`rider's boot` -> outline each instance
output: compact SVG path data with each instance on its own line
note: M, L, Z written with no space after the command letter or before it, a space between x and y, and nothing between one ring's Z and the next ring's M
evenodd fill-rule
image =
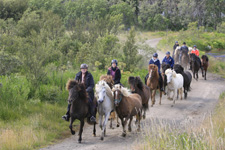
M62 119L66 120L64 121L69 121L70 115L70 110L71 104L68 104L66 115L62 116Z
M95 111L95 106L92 104L94 103L89 101L89 112L91 116L90 119L91 122L95 123L96 121L95 112L94 109Z

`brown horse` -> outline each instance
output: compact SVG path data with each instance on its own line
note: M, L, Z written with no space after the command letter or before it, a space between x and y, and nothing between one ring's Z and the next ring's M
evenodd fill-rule
M152 106L151 104L152 108L155 103L155 99L156 91L158 88L160 92L160 99L159 103L161 106L162 91L160 91L159 82L159 78L158 67L156 65L152 64L150 64L149 67L149 76L147 80L147 85L150 89L151 94Z
M84 123L84 119L87 118L87 123L93 125L94 125L93 131L93 135L96 136L96 128L95 130L96 123L92 123L88 120L90 120L90 115L88 111L88 95L86 91L85 85L74 80L69 80L67 83L67 90L69 91L69 95L68 100L71 104L70 114L71 118L69 127L71 131L71 134L74 135L75 133L76 132L72 129L72 125L73 123L76 119L80 120L80 124L79 137L78 142L81 143L82 139L82 135ZM96 104L96 99L94 99L94 104ZM95 111L95 115L97 111L97 109L96 108Z
M143 119L145 119L146 115L146 110L148 110L148 103L151 96L150 89L149 87L143 84L140 78L141 77L131 77L133 76L129 77L128 82L130 85L130 86L132 93L136 93L140 95L142 99L142 104L144 112L143 115Z
M130 133L131 131L131 123L134 115L136 118L138 122L138 129L136 130L140 131L140 125L142 109L142 103L141 96L138 94L131 94L128 90L128 89L123 87L119 84L118 84L113 87L114 97L114 102L116 107L116 111L121 121L123 127L123 131L122 136L125 137L126 135L126 128L127 122L129 119L128 130Z
M112 90L113 84L114 86L114 81L111 75L101 75L100 78L100 82L102 80L106 82L109 86ZM117 120L117 127L121 126L120 125L118 118L118 116L116 116L116 112L114 111L112 111L109 118L111 120L110 123L110 128L113 129L112 122L116 117Z
M208 62L209 60L207 56L206 55L202 55L201 59L202 67L203 67L202 70L202 78L203 76L206 81L206 74L208 67Z

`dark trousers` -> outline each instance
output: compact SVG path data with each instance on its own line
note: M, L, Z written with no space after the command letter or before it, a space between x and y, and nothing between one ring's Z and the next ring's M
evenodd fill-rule
M163 80L160 72L159 75L159 86L161 90L163 87ZM147 86L147 82L149 75L149 73L148 73L145 78L145 83Z

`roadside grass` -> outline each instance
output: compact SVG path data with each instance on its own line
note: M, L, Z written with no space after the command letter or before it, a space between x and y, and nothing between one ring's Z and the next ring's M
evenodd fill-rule
M203 124L196 128L191 128L191 124L187 123L184 128L179 127L179 125L175 123L169 123L165 121L151 120L149 124L146 125L140 141L132 149L143 150L150 150L148 149L157 150L170 150L174 149L185 150L206 150L210 149L211 150L215 149L216 150L220 150L225 149L225 115L224 117L225 111L225 93L220 95L220 99L217 105L213 114L212 114L204 120Z

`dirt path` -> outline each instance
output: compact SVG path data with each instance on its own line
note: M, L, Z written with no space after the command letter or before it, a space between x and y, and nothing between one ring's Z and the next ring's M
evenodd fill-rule
M205 114L210 113L216 105L218 98L221 92L225 91L225 80L216 75L212 74L207 74L207 81L203 80L201 76L198 82L193 79L191 86L192 90L188 94L187 100L177 100L175 106L171 108L172 101L167 100L165 95L163 96L162 105L158 105L158 95L156 98L156 104L154 107L150 107L149 111L147 113L147 119L142 121L143 124L151 118L157 118L170 121L174 121L181 126L188 123L192 123L189 125L195 125L200 123L204 118ZM92 127L87 125L83 133L83 139L82 144L77 143L78 135L72 136L69 138L65 139L60 143L43 148L43 150L101 150L116 150L114 149L122 150L131 149L132 144L137 140L138 134L135 130L135 126L133 123L133 130L130 134L129 131L126 138L121 136L122 131L121 127L113 129L107 128L106 134L107 134L104 141L100 141L100 137L101 131L97 125L97 137L92 137ZM146 41L150 46L155 47L160 39L161 38L149 40ZM159 56L160 61L164 55L162 52L158 52L160 57ZM114 126L115 128L115 121Z

